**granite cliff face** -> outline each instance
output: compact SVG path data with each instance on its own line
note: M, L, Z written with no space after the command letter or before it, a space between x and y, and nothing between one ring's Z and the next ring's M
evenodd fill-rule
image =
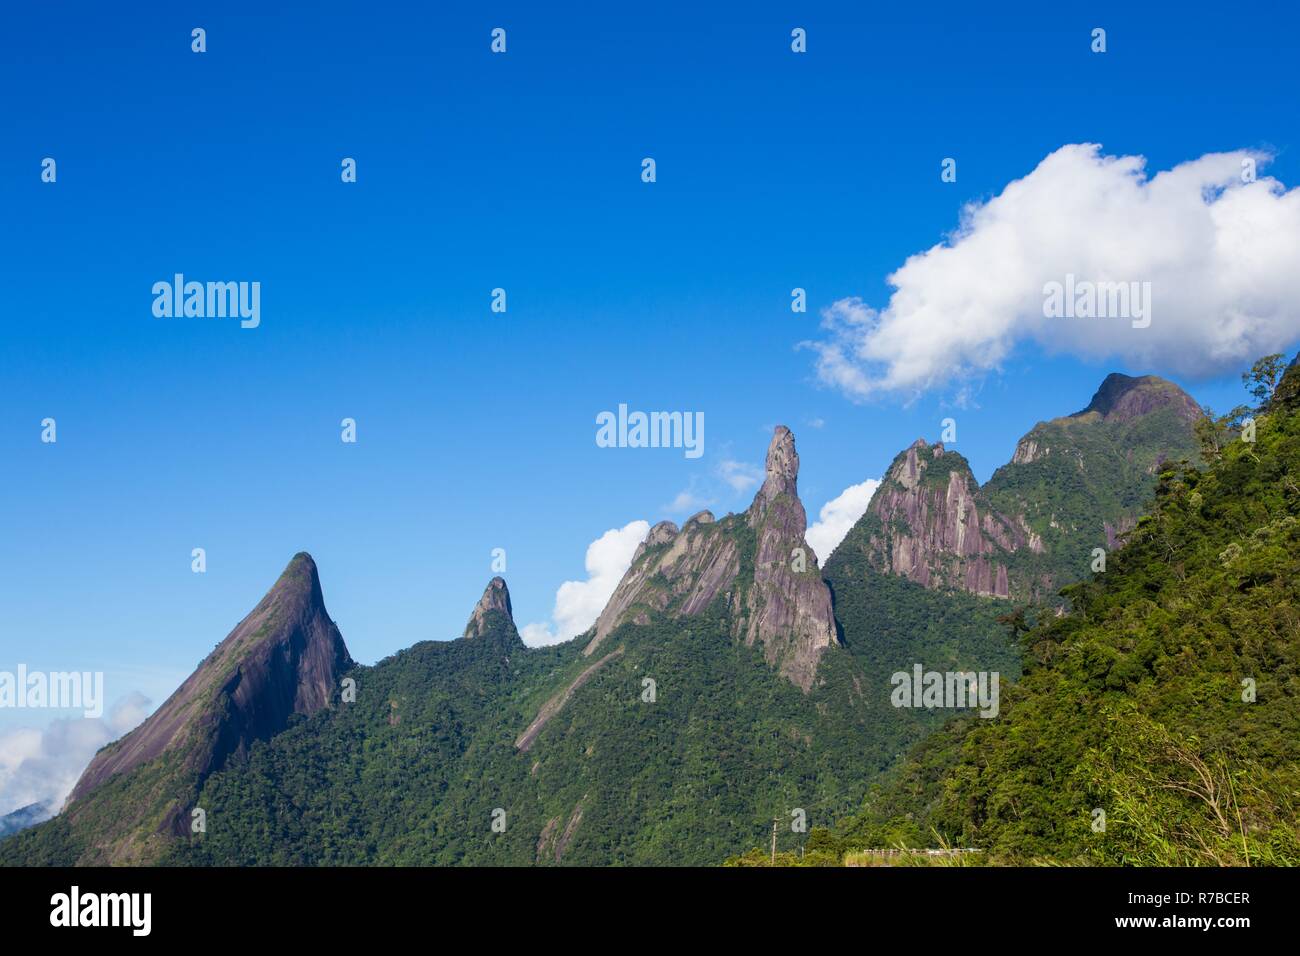
M792 433L782 425L776 429L767 454L764 482L747 512L717 521L707 510L690 518L680 530L671 522L656 523L636 552L631 565L600 616L584 653L591 656L614 629L625 623L647 624L654 613L680 619L694 616L721 599L733 621L733 636L751 646L760 645L768 662L804 691L812 687L820 654L837 641L829 591L821 578L816 559L805 545L806 515L797 493L798 458Z
M172 758L170 770L184 790L197 786L233 754L245 752L254 739L267 739L285 728L292 714L314 714L338 698L341 675L353 664L340 633L326 611L316 566L310 555L301 552L293 558L271 590L166 702L137 728L96 755L73 790L66 809L74 811L105 783L164 757ZM165 827L175 830L182 826L185 807L177 804L166 814Z
M1132 377L1114 373L1105 379L1087 407L1071 415L1036 424L1017 444L1012 458L980 488L962 455L920 439L896 457L860 522L846 538L847 546L866 550L873 567L930 587L1003 598L1054 600L1059 587L1088 573L1094 548L1114 549L1141 513L1161 464L1168 459L1195 458L1197 446L1192 427L1201 414L1194 400L1175 384L1154 376Z
M1016 519L996 512L981 493L965 459L940 444L930 445L920 438L895 459L870 504L867 517L869 546L874 566L929 587L957 589L980 595L1010 597L1008 568L1009 556L1020 550L1043 551L1041 539Z
M837 642L830 592L819 571L817 558L805 544L806 514L797 492L798 458L792 433L783 426L777 427L767 453L764 482L744 518L757 537L753 568L753 585L747 590L737 625L748 645L762 644L768 663L778 665L784 675L806 690L812 685L821 653Z

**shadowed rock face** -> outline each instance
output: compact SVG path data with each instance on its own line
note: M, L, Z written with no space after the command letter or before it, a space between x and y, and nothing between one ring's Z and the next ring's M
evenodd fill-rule
M632 564L597 621L593 638L583 652L590 656L613 629L626 622L646 624L654 613L681 619L699 614L721 597L731 615L734 638L762 646L766 660L802 689L811 689L821 651L837 642L829 591L803 538L807 517L797 494L798 457L790 429L778 426L768 450L764 482L746 514L717 522L709 511L694 515L680 531L671 521L656 524L634 555ZM750 534L754 540L752 577L740 581L743 541Z
M495 611L503 614L513 622L512 608L508 589L505 580L499 576L492 578L475 608L462 636L466 639L482 636L489 628L489 614Z
M122 739L100 751L86 769L68 800L72 806L114 775L125 773L169 753L176 753L186 774L199 783L222 766L230 755L245 751L252 741L269 737L284 729L292 714L312 714L329 705L338 691L341 674L353 665L340 633L326 612L316 566L309 554L296 554L269 593L154 714Z

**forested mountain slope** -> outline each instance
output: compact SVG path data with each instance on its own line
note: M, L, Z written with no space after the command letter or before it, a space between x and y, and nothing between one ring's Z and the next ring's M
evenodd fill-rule
M959 720L923 744L837 833L846 846L933 845L937 840L987 849L995 858L1166 865L1300 863L1300 511L1300 373L1293 364L1266 406L1251 420L1233 422L1205 444L1210 463L1204 471L1168 463L1160 472L1154 505L1101 573L1068 589L1074 612L1031 628L1023 637L1027 674L1006 692L998 720Z

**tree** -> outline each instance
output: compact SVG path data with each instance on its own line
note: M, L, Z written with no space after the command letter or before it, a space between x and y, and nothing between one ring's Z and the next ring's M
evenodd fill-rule
M1285 369L1285 360L1283 354L1275 353L1260 358L1252 366L1250 370L1242 375L1243 383L1250 394L1255 397L1260 406L1266 405L1272 397Z
M1208 463L1216 461L1227 444L1233 440L1240 431L1245 420L1252 415L1252 410L1246 405L1236 406L1223 416L1219 416L1207 405L1202 408L1203 415L1193 425L1193 431L1201 447L1202 458Z

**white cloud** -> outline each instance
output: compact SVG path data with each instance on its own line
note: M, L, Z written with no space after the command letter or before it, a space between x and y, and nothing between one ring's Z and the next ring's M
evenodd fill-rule
M822 313L826 338L802 344L816 351L819 378L857 401L888 393L911 399L925 390L964 383L999 368L1020 342L1035 342L1046 351L1094 359L1120 358L1130 366L1196 378L1240 370L1262 354L1283 351L1300 336L1300 194L1267 177L1243 183L1243 163L1265 164L1271 156L1248 151L1208 154L1147 178L1143 156L1104 156L1097 144L1065 145L989 201L965 206L958 229L947 241L908 258L888 279L895 290L880 312L855 297L839 300ZM1150 327L1137 328L1126 318L1045 318L1044 285L1064 281L1068 273L1090 282L1151 282Z
M718 477L739 494L754 488L762 481L764 474L762 469L752 464L724 458L716 467Z
M59 810L96 751L138 725L152 711L150 701L139 693L133 692L115 704L106 717L56 719L43 729L22 728L0 733L0 816L33 803L45 803Z
M521 630L522 640L531 647L562 642L584 632L594 623L631 563L636 548L648 535L650 524L643 520L635 520L620 529L610 529L588 546L585 561L588 578L584 581L566 581L558 588L551 623L530 623Z
M865 512L874 493L881 482L875 479L869 479L861 483L850 486L820 509L817 521L807 528L805 540L817 556L822 566L852 527Z

